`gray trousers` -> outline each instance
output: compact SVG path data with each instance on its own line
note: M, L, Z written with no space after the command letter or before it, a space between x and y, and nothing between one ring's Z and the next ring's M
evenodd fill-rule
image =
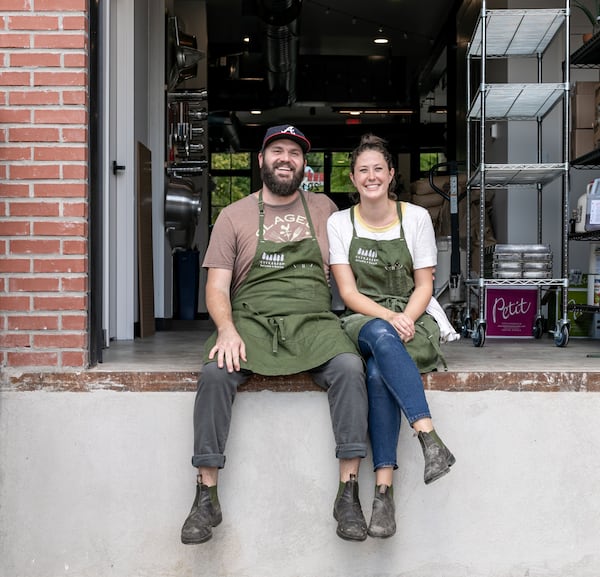
M309 371L315 382L327 392L334 436L336 444L336 458L341 459L364 458L367 452L368 402L362 358L357 355L345 353L336 356L321 366ZM252 373L248 371L228 373L226 369L219 369L215 361L204 365L199 379L194 408L194 455L191 462L194 467L212 467L223 468L225 464L225 446L229 432L233 405L238 387L248 380Z

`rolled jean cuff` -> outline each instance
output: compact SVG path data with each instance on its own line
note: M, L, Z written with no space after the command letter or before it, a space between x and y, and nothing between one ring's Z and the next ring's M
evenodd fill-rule
M393 470L397 470L398 466L396 462L384 462L380 463L374 464L373 470L376 471L379 469L384 468L393 468Z
M336 446L336 458L341 459L345 459L362 458L366 457L367 453L367 444L363 443L349 443L345 444Z
M424 418L431 418L431 413L429 412L424 412L413 416L409 419L409 423L411 426L417 421Z
M202 467L213 468L217 468L221 469L224 467L226 458L223 454L206 454L204 455L194 455L192 458L192 464L195 468Z

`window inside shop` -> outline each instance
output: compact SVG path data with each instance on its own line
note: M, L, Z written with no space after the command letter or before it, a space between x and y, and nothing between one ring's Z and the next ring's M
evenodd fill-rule
M432 167L438 164L446 162L446 155L442 152L420 152L420 171L421 177L427 177Z
M210 198L210 222L212 227L222 209L226 206L246 196L251 193L251 153L212 153L211 158L211 180L212 184Z
M246 196L252 192L251 163L251 153L212 153L211 158L211 180L212 186L210 202L210 224L214 224L221 210L229 204ZM308 152L307 157L307 162L301 188L308 191L319 193L326 193L341 209L349 205L349 194L355 191L349 177L350 167L350 156L348 152Z
M332 161L330 177L330 189L333 194L348 193L354 192L355 190L350 179L350 153L346 152L332 152Z
M305 169L305 174L301 186L302 189L314 192L325 192L325 154L321 152L309 152L307 155L307 161Z

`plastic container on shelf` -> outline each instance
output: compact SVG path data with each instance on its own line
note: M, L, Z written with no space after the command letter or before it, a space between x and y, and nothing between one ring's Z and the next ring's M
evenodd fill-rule
M586 231L587 200L593 184L593 181L588 184L586 188L586 192L579 197L577 203L576 209L575 226L574 232L578 233L582 233Z
M600 177L594 180L590 190L586 197L586 208L585 227L585 231L595 231L600 230Z

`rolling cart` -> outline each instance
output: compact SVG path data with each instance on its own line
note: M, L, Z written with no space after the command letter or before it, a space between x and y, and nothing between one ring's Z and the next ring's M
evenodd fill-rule
M487 330L485 314L486 288L490 285L505 287L532 286L538 289L538 304L541 287L561 291L562 310L553 332L555 344L561 348L568 344L570 325L567 315L568 286L569 178L569 0L565 0L565 7L561 9L509 9L487 10L486 0L482 0L482 7L467 52L467 198L470 205L471 189L480 189L480 232L479 279L466 281L479 294L479 317L474 323L469 317L465 321L465 332L472 337L474 346L483 347ZM537 245L542 245L542 197L549 192L543 189L556 179L562 179L561 278L536 278L522 274L512 278L485 278L485 203L486 189L508 189L515 193L527 194L533 187L537 192ZM489 154L490 142L495 132L508 121L532 121L537 123L537 159L525 158L518 163L494 163ZM531 83L491 83L487 77L487 60L507 58L537 58L537 80ZM542 125L553 109L562 104L562 159L549 163L542 154ZM562 82L542 82L542 60L545 52L562 30L565 51L562 66ZM542 324L539 313L532 328L534 338L541 336ZM467 243L467 270L471 265L470 243ZM470 311L469 300L471 293L470 289L467 293L467 311ZM470 210L467 214L467 226L470 231ZM475 86L471 77L474 71L477 84ZM477 88L474 97L470 94L473 87ZM478 66L472 67L472 61L478 61Z

